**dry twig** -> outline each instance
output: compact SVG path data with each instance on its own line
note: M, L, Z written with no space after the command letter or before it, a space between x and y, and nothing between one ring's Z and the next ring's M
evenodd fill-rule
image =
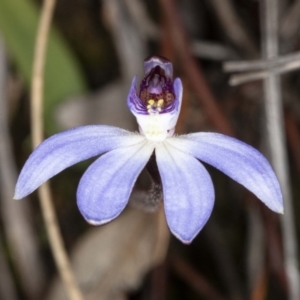
M236 72L253 71L278 68L280 67L282 68L285 67L281 65L286 65L290 63L294 63L296 61L300 61L300 52L296 52L291 54L290 54L270 59L266 59L247 61L229 61L224 63L223 66L223 70L226 72ZM270 70L271 73L274 70Z
M294 61L288 62L282 65L277 66L264 71L262 71L248 72L236 75L231 76L229 80L229 84L233 86L238 85L243 83L261 79L267 79L275 75L278 75L290 72L296 70L300 68L300 60L296 60ZM267 64L267 61L265 61L265 64ZM252 65L251 67L248 68L252 68Z
M272 164L279 179L283 193L285 213L282 215L281 220L285 261L285 269L287 277L289 290L289 297L293 300L299 300L300 296L299 282L300 280L297 268L298 264L297 259L297 246L294 222L288 167L287 160L287 155L285 145L285 135L283 125L283 119L280 78L274 74L268 77L264 82L266 125L267 135ZM265 58L272 59L278 57L278 1L270 0L263 0L261 10L263 23L261 25L263 29L262 41Z
M55 0L45 0L43 6L38 30L34 56L31 96L31 116L32 138L32 143L34 148L38 146L43 140L43 128L42 113L43 95L44 73L47 44L50 26L55 4ZM56 263L70 300L82 300L83 298L74 278L66 251L64 247L51 197L50 189L48 184L44 184L38 190L42 211L52 250Z

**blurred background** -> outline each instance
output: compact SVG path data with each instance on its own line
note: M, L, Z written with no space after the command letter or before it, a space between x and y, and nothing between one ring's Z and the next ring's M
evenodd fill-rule
M279 49L273 53L268 52L268 27L265 23L268 18L267 0L154 0L59 0L56 5L47 55L44 96L44 114L45 136L73 127L89 124L107 124L137 131L135 120L126 107L126 98L132 78L137 74L140 80L143 73L143 60L150 55L162 55L172 61L175 76L182 79L184 87L183 105L176 132L216 131L236 137L259 149L274 162L274 149L268 145L267 91L264 79L271 74L281 81L281 90L276 90L280 102L278 123L283 122L284 130L279 140L287 154L285 174L292 197L290 224L284 225L279 216L269 210L242 187L218 171L208 166L216 191L216 205L207 224L190 245L185 245L169 234L163 215L162 207L151 213L143 211L139 202L147 185L147 178L142 174L137 183L128 206L119 218L104 226L92 227L85 222L76 207L76 190L80 177L92 160L77 165L66 170L51 180L53 198L62 234L78 284L86 299L139 300L188 299L253 299L297 299L291 294L285 268L287 240L297 249L300 225L299 213L300 175L300 79L298 71L292 72L299 65L300 35L300 0L276 0L279 19L273 44ZM42 0L0 0L0 253L0 299L49 300L68 299L58 275L50 249L36 193L21 201L12 201L14 187L19 171L31 152L30 135L30 103L29 99L35 38ZM244 69L230 67L229 61L249 61ZM244 75L244 83L232 85L239 75ZM251 61L263 58L272 59L259 61L259 66L251 65ZM294 268L298 268L298 255L294 252ZM276 57L284 54L282 64L277 64ZM248 71L254 71L254 81L247 77ZM246 73L232 76L229 72L241 71ZM288 63L293 63L294 69L289 69Z

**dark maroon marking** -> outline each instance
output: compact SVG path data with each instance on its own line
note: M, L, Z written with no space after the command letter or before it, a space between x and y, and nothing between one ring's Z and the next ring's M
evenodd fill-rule
M155 66L143 79L140 86L140 92L139 96L142 102L147 105L149 100L153 100L156 102L161 99L163 99L164 103L162 107L165 107L173 103L175 99L175 96L173 86L173 80L166 75L164 69L159 66ZM148 90L154 86L159 88L163 91L160 93L152 93Z

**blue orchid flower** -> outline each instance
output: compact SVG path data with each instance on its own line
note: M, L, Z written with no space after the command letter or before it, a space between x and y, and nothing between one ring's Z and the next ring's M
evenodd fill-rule
M283 213L283 202L279 183L270 165L261 153L252 147L238 140L218 133L204 132L174 136L174 131L181 106L183 88L181 80L177 78L173 81L172 63L160 57L152 57L144 62L145 76L141 81L139 94L136 89L136 77L132 82L127 101L129 108L136 118L139 126L139 133L134 133L111 126L95 125L79 127L59 133L47 139L34 150L23 167L16 185L15 199L20 199L28 195L49 179L66 168L89 158L101 155L87 170L83 175L78 186L77 201L80 212L89 223L96 225L107 223L117 217L123 210L127 204L135 182L152 155L155 157L162 185L164 207L167 223L172 233L184 243L190 243L206 223L211 214L215 198L213 183L210 176L201 161L213 166L244 186L272 210L279 213Z

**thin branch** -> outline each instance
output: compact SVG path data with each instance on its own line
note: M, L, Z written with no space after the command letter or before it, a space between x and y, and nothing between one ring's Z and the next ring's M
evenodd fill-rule
M249 82L262 79L266 79L272 76L276 76L282 74L288 73L299 69L300 67L300 60L298 61L294 61L278 67L276 67L266 71L248 72L236 75L231 76L229 80L229 84L233 86L248 82Z
M283 122L281 91L280 78L272 73L264 82L266 125L267 135L272 164L279 179L283 193L285 213L282 215L281 220L283 239L285 269L289 288L289 298L293 300L299 300L300 296L299 281L300 283L299 273L297 268L298 264L297 259L298 255L293 212L288 169L287 156L285 145L285 138ZM268 59L272 59L278 57L278 0L264 0L262 3L261 17L263 30L262 39L264 55Z
M34 55L33 70L31 96L31 117L32 143L34 148L38 146L43 140L43 122L42 116L44 76L45 61L48 37L50 28L51 21L55 5L55 0L45 0L42 8L42 12L38 29ZM38 191L44 219L54 257L62 279L65 285L66 290L70 300L82 300L83 298L77 285L73 274L71 270L70 262L68 256L64 247L57 220L51 197L50 189L48 184L44 184Z
M273 69L278 67L282 68L285 67L280 65L284 65L298 61L300 61L300 51L294 53L270 59L266 59L247 61L229 61L224 63L223 66L223 70L226 72L236 72L253 71L269 69ZM270 72L273 71L274 70L270 70Z
M232 75L229 80L229 84L233 86L247 82L262 79L267 79L269 76L282 74L294 71L300 69L300 52L296 52L294 53L279 57L273 57L268 59L251 61L246 61L228 62L224 63L223 68L225 72L233 72L254 71L252 72L247 72L240 74ZM296 5L299 5L300 1L295 4L295 12L298 9Z

